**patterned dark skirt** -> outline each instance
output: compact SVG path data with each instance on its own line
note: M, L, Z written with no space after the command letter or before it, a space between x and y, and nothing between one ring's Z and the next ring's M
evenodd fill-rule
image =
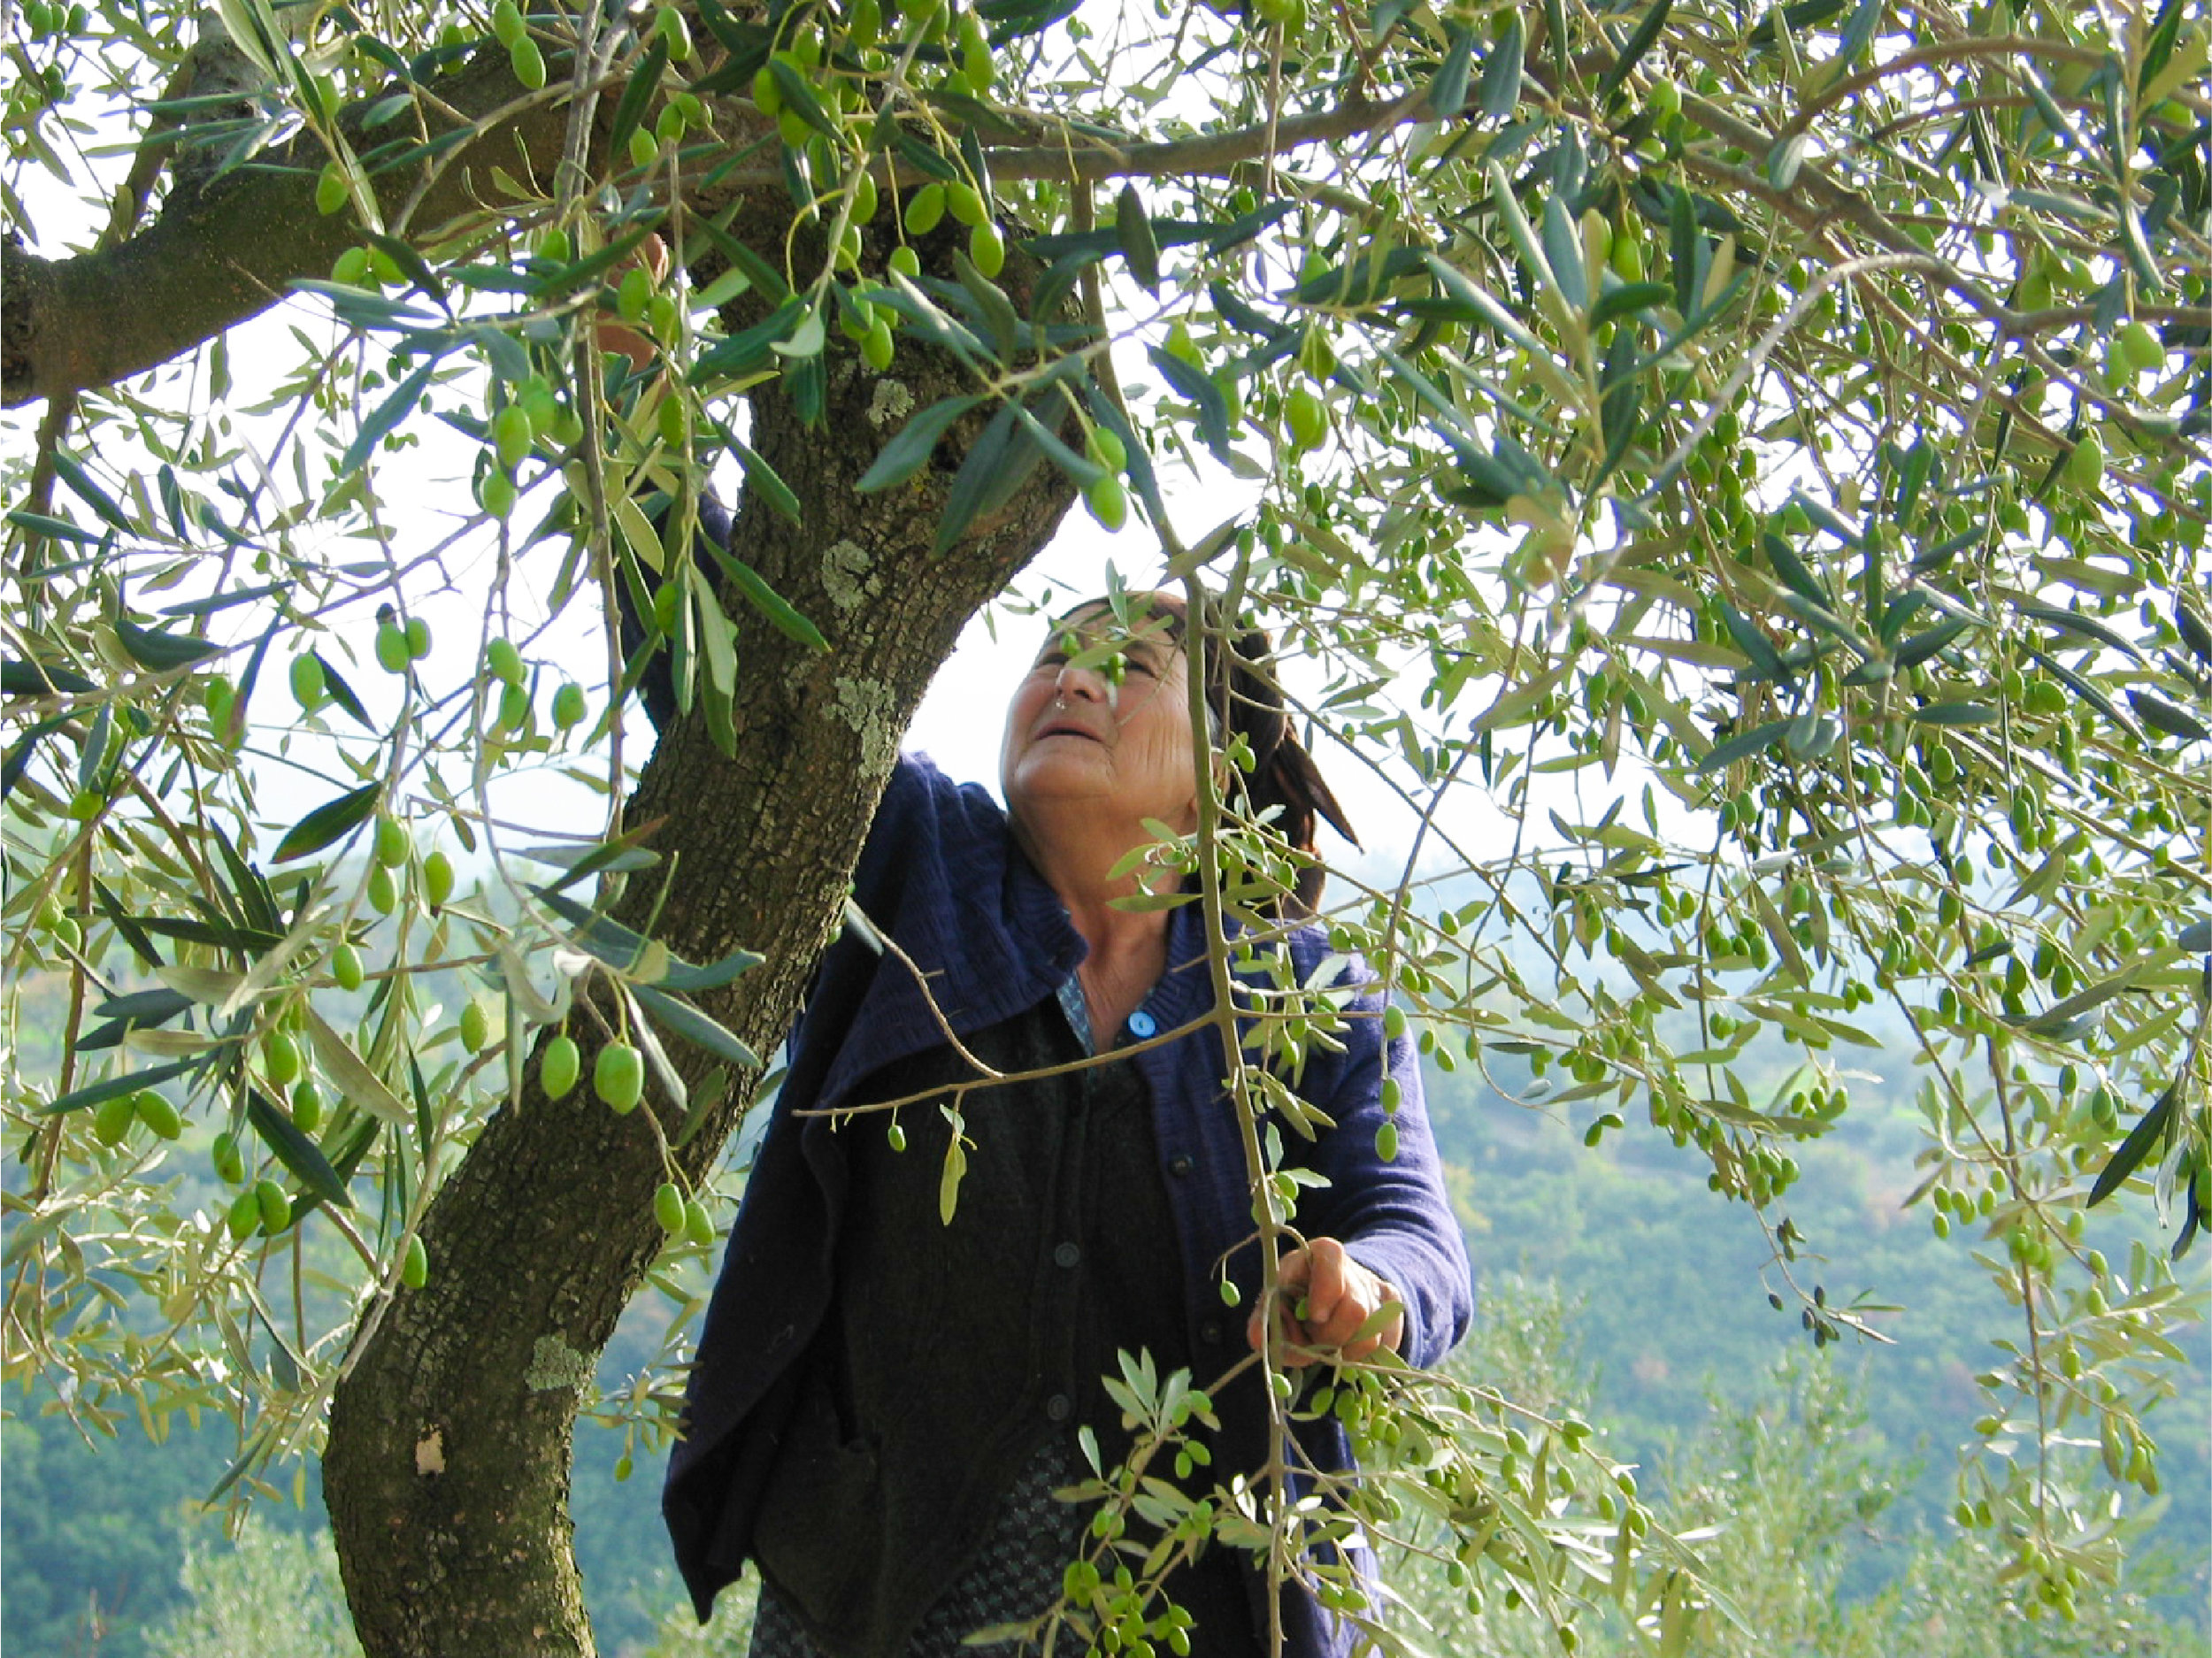
M1089 1477L1071 1441L1057 1436L1048 1441L1018 1474L981 1547L966 1570L930 1608L906 1649L906 1658L1013 1658L1039 1650L1034 1645L1010 1641L981 1646L966 1646L964 1638L979 1630L1033 1618L1060 1595L1064 1564L1079 1553L1084 1536L1083 1509L1056 1500L1052 1493ZM826 1658L772 1587L762 1584L750 1650L751 1658ZM1075 1658L1078 1644L1064 1636L1056 1643L1056 1657Z

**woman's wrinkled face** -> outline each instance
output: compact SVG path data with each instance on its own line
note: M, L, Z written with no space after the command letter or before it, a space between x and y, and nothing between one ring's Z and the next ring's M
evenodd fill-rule
M1102 604L1059 620L1009 704L1002 759L1002 786L1016 819L1033 825L1040 810L1092 802L1125 819L1156 817L1186 833L1195 825L1196 810L1185 656L1160 616L1130 632Z

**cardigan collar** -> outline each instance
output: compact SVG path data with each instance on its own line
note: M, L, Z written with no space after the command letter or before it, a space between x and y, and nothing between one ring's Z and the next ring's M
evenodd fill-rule
M956 1035L964 1037L1012 1017L1058 990L1076 971L1088 950L1061 899L1024 854L1002 820L995 833L968 844L947 888L933 894L934 901L875 920L889 928L926 978L938 1009ZM801 1101L802 1109L833 1109L871 1073L940 1044L944 1032L920 986L902 963L883 963L814 1101ZM1141 1003L1162 1031L1173 1030L1202 1016L1214 1002L1202 906L1192 901L1169 914L1165 968Z

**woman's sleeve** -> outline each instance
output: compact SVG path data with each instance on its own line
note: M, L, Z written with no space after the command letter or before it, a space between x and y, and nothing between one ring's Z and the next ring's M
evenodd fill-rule
M1394 1285L1405 1306L1406 1324L1399 1351L1417 1369L1436 1365L1463 1336L1473 1311L1470 1265L1426 1113L1418 1058L1409 1035L1386 1041L1382 1031L1386 1001L1379 992L1368 991L1345 1007L1344 1052L1328 1076L1315 1076L1324 1092L1313 1100L1336 1124L1311 1148L1308 1166L1328 1178L1328 1186L1310 1191L1301 1199L1297 1225L1306 1235L1336 1237L1359 1262ZM1378 1142L1386 1124L1394 1129L1394 1155L1386 1159ZM1397 1109L1385 1110L1385 1077L1397 1083Z
M946 819L957 817L962 806L958 791L926 756L902 752L896 758L853 868L851 902L873 927L895 929L910 887L941 880ZM847 923L841 923L816 970L803 1011L787 1040L794 1060L806 1047L810 1020L816 1032L833 1023L839 1041L857 1009L861 994L878 970L879 957L876 948ZM825 996L825 990L838 986L844 994Z

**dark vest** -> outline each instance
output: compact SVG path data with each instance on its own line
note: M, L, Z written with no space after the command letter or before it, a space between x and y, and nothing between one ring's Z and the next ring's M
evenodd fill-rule
M1110 1469L1130 1443L1100 1378L1118 1372L1118 1351L1148 1351L1160 1375L1190 1365L1175 1226L1157 1163L1148 1090L1134 1064L1111 1063L1004 1086L974 1087L977 1071L947 1047L879 1072L858 1096L872 1102L941 1090L896 1112L906 1146L891 1149L887 1113L861 1113L841 1126L850 1182L836 1252L834 1305L804 1358L791 1422L763 1496L755 1547L766 1581L825 1651L841 1658L879 1658L902 1651L913 1627L987 1539L1013 1477L1048 1437L1091 1425ZM1009 1073L1079 1063L1086 1050L1057 1002L1047 1002L970 1040L969 1048L994 1070ZM948 1110L958 1112L965 1166L949 1224L940 1209L954 1129ZM1071 1509L1070 1544L1083 1518Z

